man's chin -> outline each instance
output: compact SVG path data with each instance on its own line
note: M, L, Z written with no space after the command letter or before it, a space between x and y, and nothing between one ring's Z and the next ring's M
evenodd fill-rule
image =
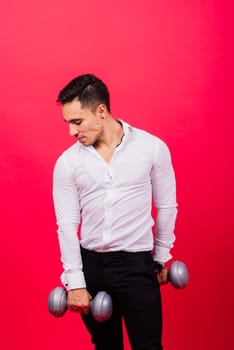
M84 142L85 144L86 138L84 137L80 137L82 138L78 138L78 141L83 144Z
M83 139L78 139L78 140L82 145L86 146L90 146L92 143L87 140L86 138L81 138Z

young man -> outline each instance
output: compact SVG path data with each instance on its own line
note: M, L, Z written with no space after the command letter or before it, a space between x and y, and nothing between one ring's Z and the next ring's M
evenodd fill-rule
M175 179L169 151L165 143L158 138L144 131L133 127L121 120L114 119L110 112L109 92L105 84L94 75L88 74L73 79L59 94L57 102L61 103L63 116L69 127L70 134L76 137L77 142L62 154L57 161L54 172L53 195L58 228L58 235L64 271L61 278L68 291L68 308L72 311L81 313L83 321L91 335L96 350L123 350L122 317L125 323L132 349L161 350L162 323L160 285L167 282L167 273L166 262L171 258L170 251L175 240L174 227L177 213ZM110 294L114 304L112 317L104 323L97 323L89 312L89 302L100 290L104 290ZM152 198L157 211L155 236L152 232L153 220L151 216ZM77 233L80 224L80 240Z

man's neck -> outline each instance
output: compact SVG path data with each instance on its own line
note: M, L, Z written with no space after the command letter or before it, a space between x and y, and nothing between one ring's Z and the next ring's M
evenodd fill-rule
M121 123L111 117L111 119L107 121L106 119L105 124L106 122L103 132L103 137L100 137L99 141L95 144L92 146L94 146L96 150L107 163L110 163L111 160L115 150L121 143L124 133L123 127Z
M121 142L124 135L124 132L123 127L121 122L117 120L112 117L107 117L109 118L105 120L104 124L103 133L96 144L93 146L97 149L101 147L104 147L108 149L113 149L120 145Z

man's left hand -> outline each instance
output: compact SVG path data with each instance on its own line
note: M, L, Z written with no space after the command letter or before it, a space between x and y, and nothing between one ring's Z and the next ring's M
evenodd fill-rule
M155 274L157 274L157 278L160 285L163 285L168 283L168 271L166 267L164 268L160 271Z

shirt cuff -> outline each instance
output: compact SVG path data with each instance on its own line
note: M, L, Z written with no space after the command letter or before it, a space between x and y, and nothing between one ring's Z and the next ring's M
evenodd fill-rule
M155 249L153 255L153 260L156 261L160 262L165 263L171 259L172 257L172 255L170 253L170 249L163 247L159 246L155 246Z
M79 272L63 272L63 274L61 276L61 280L65 288L68 290L83 288L86 288L86 284L83 272L81 271L77 271Z

